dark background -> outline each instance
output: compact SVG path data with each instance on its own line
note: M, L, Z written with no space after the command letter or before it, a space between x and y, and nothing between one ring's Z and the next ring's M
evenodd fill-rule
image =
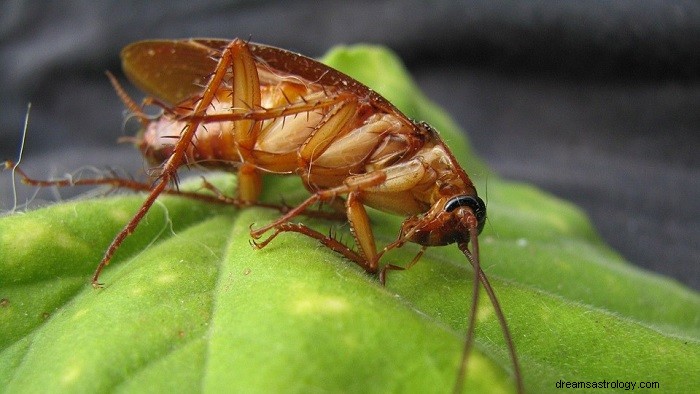
M32 103L23 167L36 177L60 176L86 166L135 172L143 167L138 153L130 146L115 144L123 132L122 107L103 74L105 70L119 71L118 51L129 42L150 38L241 37L318 57L335 44L366 42L387 45L399 54L428 96L445 108L467 132L476 149L496 171L507 178L531 182L586 209L605 240L635 264L667 275L700 289L700 87L700 5L693 1L457 1L357 1L353 2L277 1L151 1L147 2L3 0L0 4L0 159L17 157L27 102ZM12 209L12 192L8 171L0 174L0 210ZM65 198L72 190L41 190L38 200ZM20 203L30 198L36 190L20 187Z

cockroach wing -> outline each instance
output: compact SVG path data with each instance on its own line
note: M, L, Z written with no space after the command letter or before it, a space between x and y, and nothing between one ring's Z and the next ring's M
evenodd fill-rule
M169 104L174 105L197 94L201 93L208 77L213 73L217 64L215 57L217 53L215 49L194 40L155 40L136 42L126 47L121 51L122 66L123 70L129 79L141 90Z
M134 43L124 48L121 53L123 70L129 79L141 90L169 104L174 105L201 93L207 79L216 69L218 57L231 41L220 39L191 39L187 40L153 40ZM286 50L270 46L252 43L247 44L258 65L283 76L298 76L305 80L351 93L361 99L371 103L375 108L405 118L397 109L384 98L361 83L341 72L305 56Z

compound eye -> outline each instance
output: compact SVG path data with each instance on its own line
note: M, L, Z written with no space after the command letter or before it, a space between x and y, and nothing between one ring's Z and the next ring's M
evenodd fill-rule
M474 214L478 222L478 231L481 232L484 226L486 217L486 206L482 199L477 196L462 195L454 197L447 202L444 208L446 212L450 212L461 206L469 207Z

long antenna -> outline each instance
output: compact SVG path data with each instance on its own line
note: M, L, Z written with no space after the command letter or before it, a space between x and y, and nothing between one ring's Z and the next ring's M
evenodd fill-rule
M513 371L518 393L524 393L524 385L521 371L515 348L506 320L494 291L487 278L484 272L479 267L479 279L483 285L490 299L495 311L502 329L503 334L509 353L513 367Z
M478 255L478 238L474 235L471 241L477 257L474 260L466 242L458 244L459 248L465 255L474 268L475 271L472 290L472 297L468 321L467 331L465 335L465 340L459 369L457 378L453 392L456 394L463 392L464 381L466 374L468 362L468 358L470 354L474 339L474 333L476 322L476 318L478 307L479 283L477 271L478 273L480 270ZM476 234L476 229L469 234Z
M11 213L15 211L17 207L17 193L15 179L15 174L16 170L22 159L25 145L26 137L28 129L29 116L31 108L31 102L28 102L27 107L24 123L23 131L21 139L21 143L17 161L15 162L13 168L12 166L11 178L13 194L13 207Z
M498 318L509 353L513 367L514 378L516 382L517 392L521 394L525 392L520 366L513 341L504 315L494 291L480 265L478 238L478 232L474 226L470 231L470 241L472 245L473 253L469 251L467 242L458 244L459 249L463 252L473 267L475 278L474 276L472 299L466 336L458 375L453 392L458 393L462 392L467 369L468 359L474 340L474 331L478 306L478 301L479 283L483 284Z

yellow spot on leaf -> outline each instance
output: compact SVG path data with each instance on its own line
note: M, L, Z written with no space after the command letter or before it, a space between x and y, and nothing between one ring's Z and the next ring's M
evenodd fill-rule
M145 290L143 287L139 286L133 286L129 289L129 293L133 296L140 296L144 294Z
M0 244L7 245L13 245L17 247L17 252L30 251L48 241L51 235L51 231L41 220L28 220L28 218L22 228L31 229L31 231L9 231L0 233ZM21 254L14 260L18 263L22 261ZM8 262L12 263L13 261Z
M68 250L75 251L76 253L83 252L88 249L84 241L78 238L72 236L68 234L60 232L56 232L51 235L52 239L56 246Z
M129 212L128 210L120 209L115 209L109 212L110 219L116 222L126 222L131 219L132 215L133 217L133 212Z
M70 364L64 372L61 378L61 383L65 385L69 385L70 384L79 378L82 373L83 369L81 365L75 364Z
M345 299L337 297L318 295L311 295L313 296L303 297L294 303L292 309L294 313L301 314L331 313L335 314L343 312L349 307L348 303Z
M167 273L163 273L157 276L156 281L160 283L167 284L171 283L176 282L178 276L170 272Z
M77 320L88 314L88 309L84 309L86 308L78 310L77 310L73 316L73 320Z

